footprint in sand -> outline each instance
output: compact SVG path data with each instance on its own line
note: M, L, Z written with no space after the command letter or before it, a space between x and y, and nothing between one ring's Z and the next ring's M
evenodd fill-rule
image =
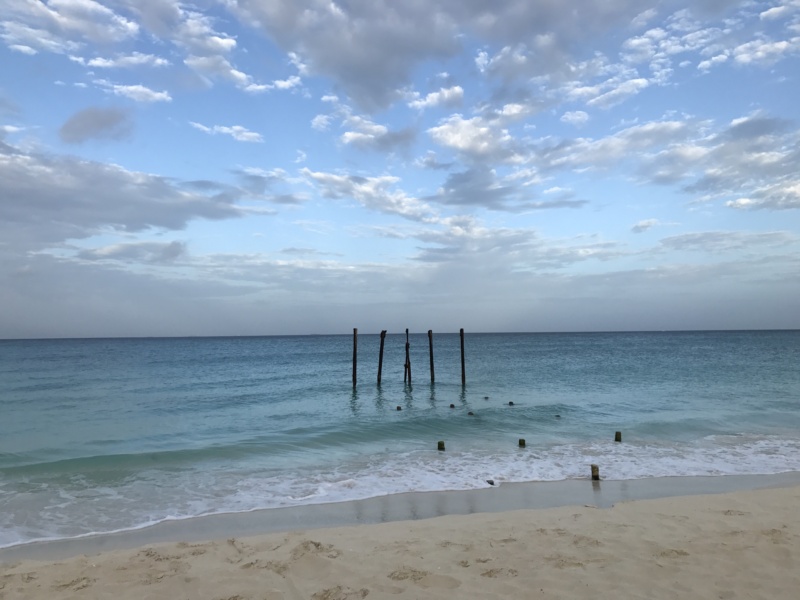
M518 575L518 571L514 569L510 568L495 568L489 570L482 573L481 574L482 577L492 578L505 577L515 577Z
M429 572L415 569L408 567L404 567L387 575L391 579L397 581L409 580L423 588L455 589L461 585L460 581L450 576L433 574Z
M350 600L363 599L369 594L369 590L365 588L357 590L344 586L335 586L337 587L325 589L315 593L311 596L312 600Z
M294 561L308 555L322 555L332 559L338 558L342 553L340 550L336 549L333 545L325 544L311 540L304 540L291 551L291 557Z
M65 590L69 589L73 591L77 591L85 589L91 586L96 580L85 577L81 577L65 583L57 584L54 588L60 590Z

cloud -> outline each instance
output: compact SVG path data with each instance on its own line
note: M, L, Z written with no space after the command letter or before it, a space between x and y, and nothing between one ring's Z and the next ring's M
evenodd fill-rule
M191 55L183 61L187 66L202 76L208 81L216 79L226 80L240 87L245 88L250 87L251 91L257 91L248 75L232 66L228 59L221 55L201 56Z
M344 120L343 126L352 128L341 135L342 143L364 149L371 149L381 151L390 151L400 147L406 147L412 142L415 136L414 130L409 128L399 131L390 131L387 127L360 116L351 115Z
M628 98L639 93L643 89L647 88L650 84L648 80L643 78L635 78L624 81L614 83L612 89L589 100L586 105L604 108L610 108L622 102Z
M311 124L312 128L318 131L325 131L329 128L332 117L329 115L318 114L312 119Z
M177 182L151 174L127 170L121 167L67 156L56 156L26 151L0 144L0 196L4 199L0 206L0 238L16 248L40 248L72 239L86 238L109 230L133 232L156 228L181 230L193 219L226 219L241 216L243 212L234 203L237 198L234 194L205 194L194 191Z
M135 37L139 31L138 24L122 16L106 6L92 0L51 0L47 2L4 2L4 19L0 24L0 37L10 46L14 45L47 52L68 53L79 49L85 41L102 44L121 42Z
M70 57L75 61L92 68L133 68L142 66L155 67L164 67L170 64L169 60L150 54L146 54L138 52L134 52L127 55L118 55L113 58L107 58L97 57L87 60L80 57Z
M118 96L126 97L135 101L144 103L165 102L171 102L172 98L167 91L156 91L140 84L130 85L125 85L115 84L106 80L101 79L93 81L96 85Z
M191 126L205 133L212 135L221 134L228 135L237 141L244 142L264 142L263 137L259 133L251 131L240 125L228 126L224 126L216 125L209 127L199 123L194 122L190 122Z
M560 121L566 123L577 126L580 126L584 124L589 121L589 116L586 112L582 111L570 111L565 113L561 116Z
M241 21L260 27L287 52L291 52L306 66L309 73L333 78L362 109L371 110L385 106L399 95L395 91L407 83L415 64L428 60L453 56L458 49L456 24L436 6L424 7L416 3L399 3L380 0L373 2L358 1L344 5L313 0L279 0L269 3L252 0L241 0L234 8Z
M642 220L636 223L630 230L634 233L642 233L660 224L659 220L655 219L645 219L647 220Z
M421 110L428 108L440 106L454 107L460 105L463 100L464 90L459 86L454 86L449 88L442 88L438 91L429 93L424 99L418 99L413 100L408 103L409 107Z
M158 264L171 263L186 253L186 244L178 241L170 242L136 242L116 244L93 249L82 250L76 255L79 259L91 261L117 261L121 262Z
M428 150L425 155L417 159L414 164L419 167L427 169L438 170L445 170L450 168L456 163L450 162L443 163L439 161L435 152Z
M751 250L761 247L778 247L787 246L798 242L798 235L783 231L763 232L754 233L737 231L711 231L709 232L689 233L672 236L660 240L660 245L664 248L672 250L692 251L708 253L728 253L743 250Z
M65 122L59 130L59 135L63 142L74 144L84 142L90 139L120 140L129 137L132 131L133 125L129 112L123 109L117 108L89 107L74 114Z
M468 159L473 160L484 160L502 162L518 162L520 158L516 146L516 142L505 127L503 119L489 119L478 116L467 119L459 114L455 114L442 120L439 125L428 129L427 132L433 140L440 145L458 152Z
M789 41L787 40L778 41L762 40L756 40L737 46L733 51L733 58L737 63L745 65L758 65L769 66L774 64L789 54L797 53L800 49L800 38L795 38Z
M415 198L409 197L404 192L391 189L399 182L398 178L388 175L373 177L365 177L356 175L315 172L305 168L301 172L311 183L315 185L323 197L333 199L352 198L368 209L399 216L414 221L430 221L434 219L435 215L430 207L425 203Z

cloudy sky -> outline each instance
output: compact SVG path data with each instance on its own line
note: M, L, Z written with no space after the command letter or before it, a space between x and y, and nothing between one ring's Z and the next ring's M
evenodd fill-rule
M800 1L666 0L201 0L0 0L0 337L223 335L400 331L548 331L779 328L800 328Z

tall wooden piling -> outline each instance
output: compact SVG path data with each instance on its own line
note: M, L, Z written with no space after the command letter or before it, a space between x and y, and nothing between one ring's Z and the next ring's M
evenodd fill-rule
M433 341L433 337L432 330L428 330L429 345L430 365L430 369L431 383L435 383L434 366Z
M356 386L357 380L357 328L353 328L353 365L352 378L353 386Z
M465 386L466 381L465 370L465 366L464 343L464 330L462 327L460 330L461 361L461 374L462 386Z
M406 381L410 386L411 382L411 373L410 354L409 331L406 327L406 344L405 349L406 353L404 375L404 382Z
M377 376L377 384L379 385L381 384L382 368L385 338L387 331L383 329L380 334L380 341L379 360Z

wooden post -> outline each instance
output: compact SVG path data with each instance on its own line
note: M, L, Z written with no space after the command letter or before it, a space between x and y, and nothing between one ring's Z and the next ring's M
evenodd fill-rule
M433 340L432 342L433 337L432 330L428 330L429 345L430 363L431 383L435 383L434 368Z
M405 372L404 381L406 381L406 375L407 377L407 381L410 386L411 382L411 372L410 355L409 332L408 328L406 328L406 348L405 346L406 353Z
M622 435L620 431L616 431L618 432L615 432L615 442L621 442L622 440Z
M522 438L520 438L518 444L520 448L525 448L526 446L526 440Z
M591 468L591 479L594 481L599 481L600 479L599 470L599 466L592 463Z
M443 441L438 441L438 442L437 446L439 451L445 451L445 442Z
M464 386L466 382L465 371L464 343L464 330L462 327L460 330L461 358L461 372L462 386Z
M353 386L356 386L357 378L357 328L353 328L353 365L352 378Z
M384 348L384 343L386 334L386 330L382 330L380 336L380 340L379 361L377 377L377 384L380 385L381 383L382 371L382 367Z

